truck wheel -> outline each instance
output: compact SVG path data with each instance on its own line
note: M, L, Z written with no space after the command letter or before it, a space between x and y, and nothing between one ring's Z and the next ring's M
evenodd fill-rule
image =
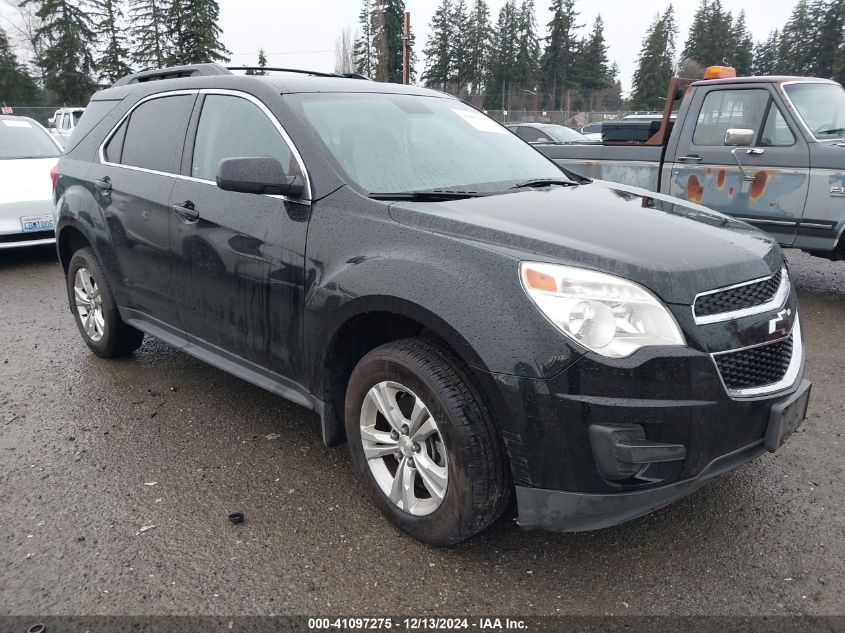
M414 338L389 343L370 352L359 361L349 381L345 405L345 423L353 461L357 471L367 483L378 507L396 526L420 540L436 546L446 546L458 543L483 530L500 516L510 500L512 488L501 437L479 396L472 389L466 371L451 353L437 344Z
M71 309L80 332L88 347L98 356L107 358L123 356L131 353L140 347L144 336L142 332L128 325L122 321L102 267L90 248L83 248L74 253L68 268L67 279L67 290Z

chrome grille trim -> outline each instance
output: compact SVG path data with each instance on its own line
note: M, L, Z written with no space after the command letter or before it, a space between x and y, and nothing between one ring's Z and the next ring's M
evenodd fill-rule
M703 316L696 315L695 305L700 297L711 295L767 281L776 275L777 273L764 277L700 293L695 296L691 308L694 320L697 325L703 325L733 320L782 308L790 295L791 285L787 269L785 265L781 270L781 281L777 291L771 300L755 306L732 311Z
M790 334L779 339L758 344L711 354L711 358L724 388L731 398L749 398L777 393L793 386L802 372L804 355L803 350L803 343L799 317L797 313ZM792 356L788 367L783 377L777 382L765 385L740 389L729 389L725 383L715 357L768 345L779 343L788 339L792 336Z

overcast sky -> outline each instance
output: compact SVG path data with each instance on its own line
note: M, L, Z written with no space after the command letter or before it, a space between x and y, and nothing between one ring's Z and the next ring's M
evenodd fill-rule
M267 52L270 65L329 71L334 69L334 46L338 35L346 26L356 28L360 2L353 0L219 0L224 43L233 54L232 62L238 64L255 64L258 48L263 46ZM629 90L643 34L657 12L662 12L669 3L665 0L579 0L576 6L580 13L580 22L588 29L599 12L604 17L610 60L619 63L623 90ZM794 0L727 0L724 4L736 13L745 8L749 27L755 40L762 40L773 29L782 27L795 4ZM411 12L413 29L417 37L420 63L416 71L422 72L422 51L428 35L428 25L439 0L406 0L406 7ZM674 3L680 26L679 49L682 48L698 0L679 0ZM537 0L537 20L542 33L550 17L548 9L551 0ZM494 22L504 0L488 0ZM6 18L15 12L4 6Z

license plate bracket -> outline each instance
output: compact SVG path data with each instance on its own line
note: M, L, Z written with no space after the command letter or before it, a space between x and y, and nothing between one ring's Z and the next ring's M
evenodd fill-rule
M771 409L770 418L765 437L765 447L770 452L775 452L799 427L806 417L811 389L811 382L804 379L796 392L787 398L775 404Z

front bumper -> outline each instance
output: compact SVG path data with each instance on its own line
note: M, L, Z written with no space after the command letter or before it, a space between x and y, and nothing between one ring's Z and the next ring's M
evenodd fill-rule
M549 490L516 486L519 515L517 521L521 528L528 530L540 529L555 532L574 532L595 530L612 526L631 520L656 510L690 494L711 480L761 456L766 450L762 440L716 459L696 477L667 485L639 491L611 494L592 494Z

